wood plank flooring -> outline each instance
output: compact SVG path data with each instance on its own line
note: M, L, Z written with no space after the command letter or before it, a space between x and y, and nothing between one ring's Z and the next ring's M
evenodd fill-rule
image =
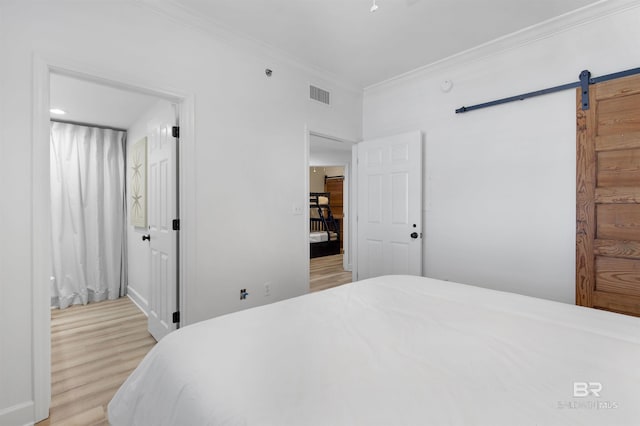
M352 282L352 272L343 270L343 254L327 256L310 259L310 292L319 291L338 286L344 284Z
M126 297L121 299L51 311L52 399L49 419L40 422L35 426L71 426L108 425L106 411L108 403L125 379L154 345L155 341L147 332L147 317ZM351 272L344 271L342 265L342 254L311 259L310 291L319 291L352 282Z
M52 310L51 328L52 354L52 398L49 418L36 424L36 426L89 425L108 425L106 411L108 403L120 386L151 348L155 345L155 341L147 331L147 318L127 297L112 301L108 301L82 306L74 306L64 310Z

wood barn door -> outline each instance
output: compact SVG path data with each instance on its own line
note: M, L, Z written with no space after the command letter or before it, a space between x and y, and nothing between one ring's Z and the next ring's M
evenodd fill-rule
M640 76L633 76L596 84L590 87L590 110L581 110L581 91L578 89L577 130L577 201L576 256L576 304L591 307L640 316Z

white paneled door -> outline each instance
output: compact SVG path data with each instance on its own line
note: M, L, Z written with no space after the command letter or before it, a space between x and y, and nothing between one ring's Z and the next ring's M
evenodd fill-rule
M388 137L361 142L354 148L357 158L357 280L390 274L422 275L422 183L423 169L421 132L417 131Z
M171 135L175 119L169 115L163 120L159 121L155 120L149 127L148 151L149 155L148 170L149 187L148 192L149 231L151 255L150 292L148 326L149 332L158 341L176 328L177 324L173 320L173 315L177 310L177 232L173 228L173 220L177 218L177 178L176 155L176 139Z

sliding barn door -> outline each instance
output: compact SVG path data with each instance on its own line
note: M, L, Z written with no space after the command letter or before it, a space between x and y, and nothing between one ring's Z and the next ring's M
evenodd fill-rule
M590 89L590 110L581 110L581 93L578 89L577 130L577 216L576 259L576 304L640 316L640 76L633 76L592 85Z

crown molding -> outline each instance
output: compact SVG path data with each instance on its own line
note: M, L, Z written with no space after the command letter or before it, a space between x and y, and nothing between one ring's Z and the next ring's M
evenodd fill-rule
M362 95L363 87L345 78L318 67L307 64L287 52L272 45L238 32L216 20L205 16L175 0L167 0L160 2L156 0L135 0L139 5L169 19L178 24L184 25L192 29L201 31L230 47L262 56L269 56L279 61L302 70L332 85L359 95Z
M364 88L365 93L372 93L378 89L409 80L478 60L553 36L572 29L624 11L640 7L640 2L636 0L600 0L594 3L559 16L493 40L416 69L368 86Z

